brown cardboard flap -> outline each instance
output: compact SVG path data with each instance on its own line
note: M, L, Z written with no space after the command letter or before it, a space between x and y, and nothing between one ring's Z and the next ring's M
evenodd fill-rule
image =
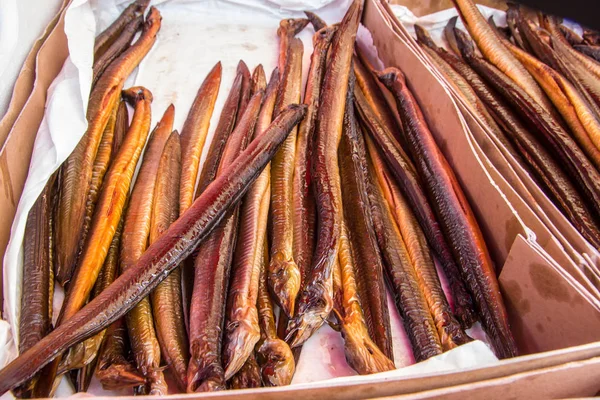
M472 400L507 399L573 398L577 397L594 396L600 388L600 358L565 364L558 366L531 371L500 378L435 390L392 397L396 399L428 399L461 400L467 399Z
M600 330L600 301L589 298L578 284L568 277L566 272L557 264L519 235L515 241L499 279L511 324L511 328L520 350L526 354L547 351L597 341Z
M408 84L419 104L439 147L454 170L461 185L467 196L484 234L492 257L498 269L503 265L514 238L518 234L526 235L524 226L489 175L473 148L473 142L467 131L466 124L455 103L438 78L429 71L427 66L413 51L400 36L390 29L387 20L377 6L377 1L366 1L363 23L371 33L380 58L385 65L398 67L404 72Z
M0 121L0 149L2 149L10 131L23 108L33 89L35 78L35 65L38 53L41 47L55 27L64 9L70 0L64 0L58 11L46 27L43 33L34 43L32 48L28 54L14 84L13 90L10 102L6 112Z
M0 205L0 258L3 264L4 256L9 239L13 220L27 175L35 139L44 114L47 91L50 85L60 71L68 55L67 39L64 30L64 12L62 12L58 22L45 42L41 47L36 59L36 78L32 93L14 124L0 153ZM2 286L2 274L0 274L0 295Z

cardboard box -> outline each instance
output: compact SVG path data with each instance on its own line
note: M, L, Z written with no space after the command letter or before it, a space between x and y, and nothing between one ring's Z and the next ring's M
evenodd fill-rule
M395 30L384 5L377 0L366 0L363 23L371 32L380 55L386 64L397 66L403 70L441 148L454 168L488 239L495 264L501 273L500 280L519 345L524 352L532 354L501 362L492 366L457 372L397 378L384 378L373 375L353 383L318 382L312 384L278 388L246 390L213 394L168 396L174 398L194 397L211 398L223 397L258 398L368 398L405 395L399 398L456 398L466 396L479 398L544 395L555 397L592 395L600 389L600 342L595 342L600 327L599 308L585 293L584 279L574 279L579 264L557 264L560 253L548 234L547 244L531 240L529 226L535 222L522 205L515 206L519 193L508 193L509 182L500 182L502 175L486 157L486 153L469 129L475 124L465 115L439 78L400 30ZM27 173L33 142L43 114L47 89L60 70L68 54L64 25L64 12L60 12L36 58L37 71L31 93L11 128L5 144L0 152L0 176L4 190L0 192L0 255L3 255L10 233L9 229ZM528 272L533 269L544 275L543 290L533 290L535 274ZM546 288L567 288L554 294L553 302L547 299ZM572 259L572 255L565 253L565 262ZM535 318L522 318L526 314L535 314ZM545 319L550 313L554 319Z

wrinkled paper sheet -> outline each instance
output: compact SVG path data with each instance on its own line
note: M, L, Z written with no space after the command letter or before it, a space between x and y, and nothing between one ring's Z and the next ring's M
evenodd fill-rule
M199 86L217 61L222 61L223 71L220 90L208 137L210 141L235 74L238 61L243 58L251 70L261 62L268 76L277 63L278 40L276 33L280 18L303 17L302 10L314 10L329 23L339 22L351 0L165 0L152 2L162 13L162 26L155 45L124 86L143 85L153 93L152 126L156 124L169 104L174 103L176 112L174 127L180 131ZM49 88L45 114L35 142L29 173L17 210L4 262L4 320L0 320L0 368L17 356L18 323L22 281L23 239L27 214L50 176L70 154L87 128L85 116L92 77L92 58L94 37L111 23L126 6L127 0L74 0L66 12L65 27L70 55L61 72ZM491 364L498 361L487 345L478 340L421 363L415 365L403 327L392 299L389 295L395 362L398 370L378 374L382 379L472 368ZM325 324L304 346L293 383L304 386L319 381L319 386L329 379L332 384L350 380L354 382L367 378L358 376L346 363L341 335ZM401 21L409 23L426 21L443 25L453 14L451 10L417 19L407 9L397 7ZM313 28L309 26L299 36L304 43L303 78L305 82L312 51ZM90 393L99 395L128 394L104 391L95 379L90 388ZM66 396L74 392L64 378L56 395ZM360 41L371 44L369 32L361 26L358 37ZM476 339L485 340L485 335L477 326L468 332ZM62 292L57 288L55 319L62 300ZM13 398L9 392L2 398Z

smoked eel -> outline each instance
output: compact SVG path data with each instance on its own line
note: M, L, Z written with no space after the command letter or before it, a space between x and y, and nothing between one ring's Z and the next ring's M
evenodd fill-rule
M386 371L395 369L393 361L393 354L390 358L382 352L381 347L372 340L369 334L363 311L365 302L358 292L358 266L348 229L343 224L340 239L340 247L338 255L338 263L341 282L341 302L336 301L334 308L341 327L341 333L344 339L345 356L349 366L362 375Z
M34 374L71 346L89 337L103 329L124 315L153 290L179 263L190 255L198 244L204 241L226 214L242 197L281 145L293 127L301 121L306 111L306 105L291 105L271 123L268 129L248 146L215 180L180 218L172 224L166 232L144 252L136 264L122 274L108 288L50 333L0 371L0 395L31 378ZM133 126L137 124L135 116Z
M270 167L268 164L248 192L245 198L240 211L239 236L236 246L232 266L230 287L227 300L226 317L224 335L223 358L225 379L229 381L244 364L253 352L255 345L260 338L260 332L257 309L258 283L263 257L262 251L267 238L267 224L270 200ZM254 134L255 138L265 131L271 122L279 83L279 76L276 68L272 74L258 118Z
M172 371L180 390L185 390L187 386L187 366L189 358L187 335L184 323L181 284L181 268L177 268L159 284L150 296L154 322L161 355L167 365ZM149 244L154 243L169 227L179 217L179 186L181 170L181 155L180 138L177 131L173 131L166 142L159 163L154 191L154 198L149 235Z
M485 19L472 0L452 0L462 20L481 51L486 58L490 62L512 79L548 113L555 114L553 107L533 78L508 49L502 44L501 39Z
M130 22L138 17L143 16L145 10L149 4L151 0L136 0L127 7L125 9L116 20L95 38L94 49L94 61L98 60L111 46L120 36Z
M358 129L353 102L354 79L351 74L343 124L343 132L338 153L340 167L344 219L349 231L352 231L351 241L356 261L353 266L352 274L357 277L348 278L354 280L357 286L348 290L356 290L359 295L368 333L381 352L388 358L393 358L390 321L389 312L387 304L387 296L383 273L383 261L378 246L372 218L368 192L370 186L364 139Z
M262 387L262 382L261 371L253 351L247 359L239 371L228 381L228 389L241 389Z
M24 259L23 264L22 292L19 326L19 354L23 353L49 333L52 328L52 308L54 287L53 270L55 239L53 221L56 204L57 174L56 171L50 178L28 214L25 229L23 248ZM19 397L29 398L37 380L35 377L17 390L15 394Z
M94 87L99 78L111 62L112 62L130 46L132 40L143 24L143 16L141 15L127 23L119 37L115 41L99 58L94 60L93 68L92 87Z
M362 0L355 0L351 5L341 23L331 45L330 58L323 82L320 105L317 118L319 122L315 132L315 141L311 164L314 192L316 198L319 233L310 273L307 277L307 283L300 293L296 315L289 321L286 341L293 347L297 347L307 340L323 323L328 317L333 307L332 268L337 256L339 244L340 226L343 216L340 180L337 152L342 133L343 119L352 59L353 49L363 4Z
M273 307L267 283L268 249L266 241L262 252L257 303L261 333L261 340L258 344L257 349L257 360L261 370L262 381L265 386L285 386L291 383L295 370L295 362L293 353L289 345L278 337Z
M294 162L296 149L297 127L291 133L271 164L271 203L270 207L272 236L270 264L268 268L268 281L269 287L274 296L274 300L290 318L294 313L296 298L300 288L301 278L299 268L295 261L293 252L294 236L293 216L294 212L293 189ZM281 37L288 37L289 42L285 65L281 78L274 110L275 117L288 104L299 103L301 95L303 46L302 41L283 33Z
M309 22L309 20L304 18L300 18L296 19L284 19L280 21L280 25L277 31L277 35L279 38L279 51L278 66L279 70L282 74L282 85L283 83L283 76L286 64L288 63L287 59L291 43L297 34L299 34L306 26Z
M70 281L76 264L78 263L79 253L83 246L81 242L88 195L92 176L92 170L102 136L114 106L118 100L125 80L148 52L154 43L161 24L161 16L156 8L151 7L139 39L113 62L109 66L102 75L93 89L90 96L87 113L88 129L71 154L63 164L61 174L61 183L56 224L57 247L56 252L56 278L63 287Z
M435 142L419 107L406 85L403 73L396 68L390 68L380 73L379 78L395 96L398 108L402 118L410 150L416 161L416 166L430 199L436 200L432 203L452 250L471 293L477 310L481 317L482 324L491 341L495 352L499 358L509 358L517 355L517 348L509 326L508 319L499 288L496 276L484 238L466 198L451 168Z
M309 21L312 25L315 32L316 33L327 26L326 22L322 19L316 14L312 12L308 11L304 11L304 13L307 17Z
M194 284L190 309L190 359L187 374L187 393L221 390L225 390L225 377L222 362L222 332L224 324L225 310L232 258L236 243L239 212L239 206L235 206L222 220L207 239L199 247L194 266L195 271ZM245 148L253 134L263 97L265 91L258 91L251 99L239 123L232 133L225 148L217 176L225 170L235 160L235 156Z

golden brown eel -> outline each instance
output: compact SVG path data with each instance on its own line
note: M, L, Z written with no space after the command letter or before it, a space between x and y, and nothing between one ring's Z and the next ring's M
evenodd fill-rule
M44 338L14 360L0 371L0 395L23 383L68 348L100 331L124 315L153 290L179 263L190 255L198 244L203 242L228 212L242 197L281 145L291 130L305 115L306 105L291 105L274 120L266 131L237 156L234 162L223 170L221 174L180 218L155 242L146 251L134 266L119 277L104 291Z
M358 287L359 283L357 259L348 230L344 222L341 232L338 259L339 277L341 281L341 296L337 296L340 300L335 302L334 310L338 318L344 340L345 357L350 367L362 375L386 371L395 369L393 361L382 352L381 348L370 337L363 311L363 298L359 296Z
M293 185L294 163L296 147L297 129L294 129L288 137L281 150L276 154L271 166L271 203L270 207L272 231L271 256L268 271L268 281L269 287L274 296L274 300L288 316L293 316L295 308L295 302L300 286L301 281L300 270L294 259L293 246L294 242L293 209ZM281 76L280 84L274 111L275 117L287 104L300 103L302 76L302 67L303 45L300 39L290 37L285 66Z
M456 259L474 300L477 310L481 316L482 324L491 341L498 358L509 358L517 355L517 348L509 326L508 319L499 288L496 276L484 238L469 204L451 168L435 142L419 106L407 86L402 72L394 68L388 68L380 74L379 78L392 92L396 98L398 108L403 120L410 150L416 161L416 165L430 199L436 199L432 203Z
M157 338L159 343L162 357L175 378L180 390L185 390L187 386L187 365L189 357L187 334L184 322L181 286L181 268L176 268L165 280L158 285L151 295L151 303ZM181 171L181 155L180 138L177 131L173 131L165 144L157 171L149 237L150 245L159 239L159 238L179 216L179 186Z
M315 134L315 145L312 158L312 167L314 182L314 191L317 204L319 231L311 271L307 278L307 284L299 294L296 316L289 322L286 340L292 348L301 345L319 328L328 317L333 305L331 280L333 264L337 258L339 243L340 225L342 217L341 191L337 152L342 132L344 111L350 73L353 49L363 4L362 0L355 0L346 13L333 40L330 58L324 78L318 117L319 122Z

